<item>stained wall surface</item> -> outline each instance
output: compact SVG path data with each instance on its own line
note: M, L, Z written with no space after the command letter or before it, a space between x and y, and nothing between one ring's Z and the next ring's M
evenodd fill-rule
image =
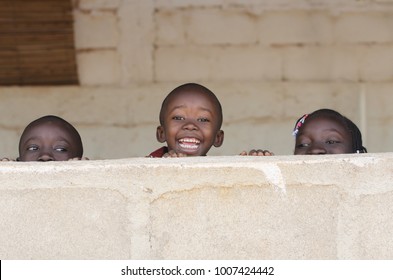
M393 63L393 0L262 0L207 0L203 1L189 0L175 1L171 0L74 0L75 38L80 85L61 87L0 87L0 157L16 158L19 137L23 129L30 121L47 114L59 115L74 124L81 134L85 145L85 155L93 159L114 159L144 156L162 145L155 139L159 108L164 97L175 87L186 82L198 82L208 87L216 93L223 105L225 138L223 147L210 150L210 155L233 155L256 147L270 150L279 155L290 155L293 151L292 129L295 121L302 115L320 108L330 108L338 110L353 120L363 132L365 146L372 152L393 152L392 111Z
M0 244L0 259L289 259L393 259L393 207L391 202L393 198L393 153L376 154L316 156L234 157L211 157L158 159L140 158L108 160L36 163L4 162L0 163Z

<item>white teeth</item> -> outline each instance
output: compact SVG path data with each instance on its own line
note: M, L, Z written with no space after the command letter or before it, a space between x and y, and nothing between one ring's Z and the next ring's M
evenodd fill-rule
M179 139L179 142L184 143L194 143L198 144L201 142L197 139L193 138L182 138L184 139Z
M180 142L179 146L184 149L197 149L198 147L198 145L181 144Z
M182 149L187 150L197 150L199 146L200 142L200 140L193 138L181 138L183 139L179 139L179 145Z

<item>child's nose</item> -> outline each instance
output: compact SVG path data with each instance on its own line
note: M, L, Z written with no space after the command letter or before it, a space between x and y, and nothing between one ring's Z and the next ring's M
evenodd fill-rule
M315 143L311 145L307 152L307 154L315 155L320 154L326 154L327 152L327 151L324 145L320 143Z
M183 129L192 130L197 130L198 128L194 121L188 121L184 124Z
M54 158L52 154L48 152L44 152L38 157L37 161L44 161L42 162L50 161L54 161Z

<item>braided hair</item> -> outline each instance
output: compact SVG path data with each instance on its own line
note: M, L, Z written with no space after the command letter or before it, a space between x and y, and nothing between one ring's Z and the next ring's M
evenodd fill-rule
M359 129L351 120L337 112L331 109L319 109L309 114L305 114L296 121L293 133L294 136L297 136L299 130L303 125L306 121L306 119L311 119L319 117L325 117L332 118L336 120L344 126L350 133L352 140L352 153L367 153L367 149L363 146L362 141L362 137L361 133Z

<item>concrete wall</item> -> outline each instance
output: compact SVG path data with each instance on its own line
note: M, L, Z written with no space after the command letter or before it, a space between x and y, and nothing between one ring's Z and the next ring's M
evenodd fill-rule
M155 139L155 129L158 124L158 112L162 100L171 89L185 82L199 82L212 89L223 103L225 140L222 148L211 150L210 155L235 155L242 151L257 147L268 149L280 155L293 154L292 128L297 117L323 107L336 109L351 118L362 130L366 147L372 152L393 152L393 110L392 106L393 72L393 0L387 0L203 0L158 0L74 0L75 39L80 86L70 87L0 87L0 156L17 157L17 141L22 130L31 120L47 114L56 114L72 122L81 133L85 144L85 155L93 159L113 159L147 155L161 145Z
M393 153L380 154L313 156L238 157L213 157L157 159L141 158L94 161L34 163L0 162L0 259L393 259L393 253Z

